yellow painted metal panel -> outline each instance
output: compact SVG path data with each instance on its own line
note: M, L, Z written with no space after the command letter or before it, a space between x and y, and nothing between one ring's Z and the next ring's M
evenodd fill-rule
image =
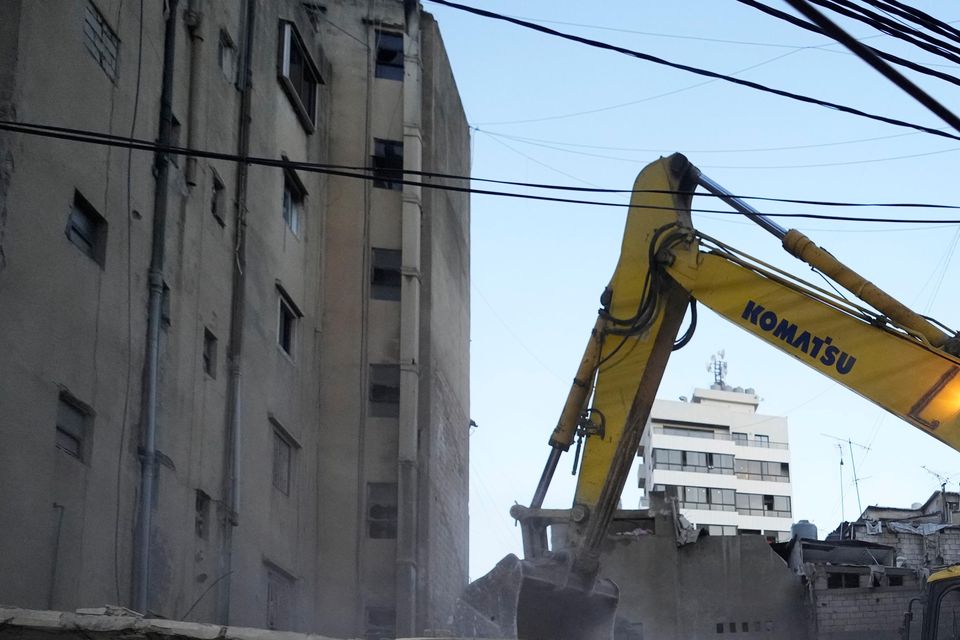
M703 253L693 263L680 260L668 269L668 273L698 300L738 326L956 449L960 447L960 360L908 337L877 327L825 304L801 292L735 263L720 255Z
M574 502L591 507L596 504L609 472L618 442L622 439L626 420L642 377L646 371L656 335L662 324L664 309L659 309L648 330L635 338L606 334L601 345L601 366L598 372L592 406L605 416L605 436L592 436L586 441ZM689 201L675 194L679 186L670 167L671 158L663 158L645 167L635 181L618 264L609 285L612 292L610 314L617 318L631 318L637 313L650 267L649 250L658 228L681 221L689 225ZM667 193L653 193L649 191L663 191Z

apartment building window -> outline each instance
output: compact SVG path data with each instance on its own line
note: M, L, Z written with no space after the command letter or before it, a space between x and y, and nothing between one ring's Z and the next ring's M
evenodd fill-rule
M371 296L375 299L396 301L401 299L401 277L402 255L401 250L373 248L372 253Z
M282 205L282 217L287 226L294 235L300 235L301 220L304 202L306 195L306 190L296 173L292 170L286 170L284 173L284 181Z
M662 433L665 435L672 435L686 437L692 437L708 439L714 439L715 435L713 429L706 429L691 427L683 427L667 425L662 426Z
M375 539L395 539L397 535L397 517L398 511L397 502L397 483L374 483L367 483L367 517L368 537Z
M371 364L369 368L369 412L372 417L398 417L400 400L400 369L398 364Z
M87 447L93 414L91 409L63 390L59 396L56 424L56 437L55 441L57 448L82 461L88 456Z
M376 77L393 80L404 80L404 63L403 34L395 32L376 30L376 66L375 73Z
M680 508L704 510L735 511L735 498L736 494L733 489L728 489L685 486L687 487L679 487L677 492L681 502Z
M266 628L274 630L286 630L291 628L292 624L291 616L295 585L294 578L270 563L266 563Z
M292 22L280 21L280 40L278 70L279 79L305 129L309 132L313 132L316 122L317 89L322 82L319 70L309 53L299 33Z
M748 434L741 432L732 432L731 435L733 441L737 444L746 444L748 440Z
M759 435L755 435L755 442L756 446L769 448L770 444L770 439L768 435L763 435L757 434Z
M277 339L279 347L289 356L293 357L295 348L297 328L300 319L303 315L287 293L281 286L277 283L278 301L278 318Z
M789 464L784 462L771 462L754 460L738 459L736 461L736 476L742 479L780 482L790 482L789 468Z
M390 607L370 606L366 608L366 625L365 640L381 640L385 638L394 638L396 635L396 610Z
M73 202L65 231L67 237L76 247L102 267L105 263L105 258L107 234L107 222L79 191L75 191Z
M217 376L217 361L218 341L215 335L208 329L204 327L204 336L202 356L203 366L204 372L214 380Z
M374 139L374 155L372 156L373 180L375 187L393 190L402 190L403 168L403 143L399 141L379 139Z
M661 469L729 475L734 475L734 456L727 454L661 449L654 449L654 469Z
M197 489L195 493L195 533L198 538L205 540L209 539L210 521L210 505L211 501L210 496L201 490Z
M219 33L218 48L218 65L225 79L232 83L236 81L236 74L237 48L232 38L226 30L221 29Z
M225 184L215 169L211 168L212 186L210 197L210 210L212 215L220 226L225 226Z
M272 478L273 486L285 495L289 495L290 491L290 483L293 449L294 448L291 442L275 423L272 431L273 451Z
M84 6L83 24L84 42L87 50L112 82L117 82L118 72L119 38L104 17L92 2L88 1Z
M792 516L791 507L791 500L789 496L780 496L761 494L737 493L736 498L737 512L742 515L766 516L787 518Z
M707 525L708 533L712 536L732 536L737 534L737 527L729 525Z

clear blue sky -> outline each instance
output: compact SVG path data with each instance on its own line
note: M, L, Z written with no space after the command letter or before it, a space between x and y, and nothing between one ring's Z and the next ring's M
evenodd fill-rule
M425 1L425 8L437 17L471 127L474 177L627 188L644 165L662 155L682 151L707 175L737 194L844 201L960 203L954 176L960 143L757 92L459 12ZM528 504L548 452L547 443L617 256L625 213L618 209L474 196L472 203L472 418L480 425L471 436L471 578L479 577L507 552L520 553L519 532L506 512L514 502ZM726 349L730 384L755 387L763 399L760 412L789 418L795 519L811 519L823 534L859 513L849 452L844 448L843 504L837 442L822 433L871 447L853 447L862 503L903 506L926 499L940 483L925 467L950 478L947 489L958 490L960 455L704 310L693 342L671 359L659 396L674 399L712 382L704 364L718 349ZM495 0L473 5L687 64L929 126L947 126L842 47L733 1L638 2L622 0L598 3ZM960 227L787 220L843 260L913 308L955 326L960 323L956 294L960 258L954 258ZM777 241L743 219L695 213L696 227L757 256L812 279L817 276L782 252ZM850 33L872 45L960 76L955 65L855 23L842 22ZM829 209L755 203L763 211L960 218L960 212ZM569 507L573 486L566 458L547 499L547 506ZM911 77L948 106L960 105L958 88L939 80ZM960 12L941 3L911 3L946 21L960 20ZM623 496L624 507L635 507L639 494L633 475ZM693 206L715 208L713 199L699 198ZM789 12L787 3L771 0L770 5Z

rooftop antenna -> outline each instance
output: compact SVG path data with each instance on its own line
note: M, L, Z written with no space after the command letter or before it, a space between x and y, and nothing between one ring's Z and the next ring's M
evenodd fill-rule
M946 476L934 471L923 465L920 467L937 478L940 483L941 505L941 518L943 523L949 522L949 516L947 512L946 492L945 489L947 483L955 474L953 474Z
M707 371L713 373L714 377L714 384L723 390L726 386L725 379L727 372L727 363L724 359L725 355L725 350L721 349L716 354L712 354L709 361L706 366Z
M859 443L854 443L849 437L845 439L836 437L822 432L821 435L837 441L840 443L847 442L850 456L858 507L858 511L861 515L863 511L859 489L859 481L863 479L857 476L855 464L855 459L852 447L855 445L866 451L870 451L870 447ZM838 444L837 446L842 449L842 445ZM843 464L841 456L841 465Z
M845 521L845 506L843 486L843 468L844 464L843 457L843 449L842 444L838 444L834 445L837 446L840 456L839 469L840 487L841 509L841 531L840 538L843 539L843 524Z

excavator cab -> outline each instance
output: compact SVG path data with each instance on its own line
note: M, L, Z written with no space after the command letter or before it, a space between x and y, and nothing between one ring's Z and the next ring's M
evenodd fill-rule
M927 580L923 597L911 601L909 609L905 614L901 635L904 640L910 640L913 636L914 627L920 626L920 640L960 640L960 564L932 573ZM919 624L914 619L913 604L918 601L922 603L923 617Z

